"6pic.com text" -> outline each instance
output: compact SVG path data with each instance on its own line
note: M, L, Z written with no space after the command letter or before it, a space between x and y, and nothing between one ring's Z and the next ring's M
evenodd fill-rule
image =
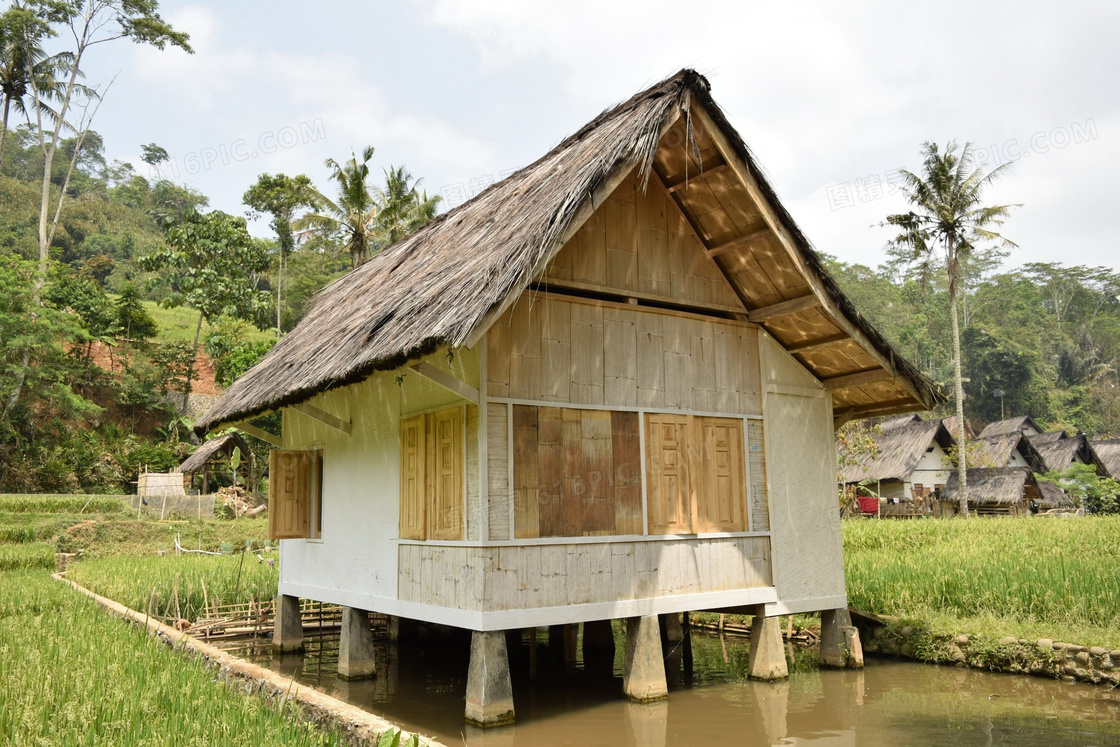
M219 164L227 166L235 162L244 162L265 155L326 139L325 124L321 118L310 122L302 122L295 126L287 126L261 133L252 144L243 138L213 147L208 147L189 153L181 159L171 159L153 167L153 175L160 179L164 177L181 178L182 174L196 174L202 171L207 171Z

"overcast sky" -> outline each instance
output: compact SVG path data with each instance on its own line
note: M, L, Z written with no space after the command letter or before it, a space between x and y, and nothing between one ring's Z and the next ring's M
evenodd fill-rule
M1054 261L1119 268L1116 177L1120 156L1120 3L939 2L923 9L917 3L865 2L855 11L834 3L493 0L422 0L392 3L321 0L317 2L163 2L160 10L176 27L190 33L196 54L142 48L123 42L93 48L86 64L89 83L117 78L93 126L105 136L107 156L147 168L139 159L140 145L154 141L173 154L178 180L207 193L214 208L242 214L241 195L261 172L307 173L320 188L329 188L323 161L373 144L377 168L403 164L452 206L503 174L530 163L597 113L685 66L708 75L714 96L766 168L786 204L817 248L851 262L878 264L889 232L876 224L904 206L893 182L895 169L919 169L918 148L922 141L971 140L995 163L1013 160L1013 168L989 195L992 202L1023 203L1003 229L1020 247L1009 262Z

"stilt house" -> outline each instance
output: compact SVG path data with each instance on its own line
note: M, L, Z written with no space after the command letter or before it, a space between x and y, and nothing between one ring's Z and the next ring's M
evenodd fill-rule
M683 71L602 114L538 160L377 255L321 292L306 318L200 420L199 432L234 424L260 434L248 420L265 412L282 410L283 426L271 464L270 526L281 547L279 647L299 645L284 613L300 597L475 630L467 698L467 720L491 724L512 718L502 630L627 618L629 637L625 690L638 700L665 695L660 649L651 655L657 615L709 609L750 609L767 622L754 673L780 677L786 670L774 615L846 609L833 439L834 425L854 418L928 409L942 400L941 392L889 346L843 295L770 186L749 150L710 97L708 81L693 71ZM356 676L360 614L343 628L341 673Z

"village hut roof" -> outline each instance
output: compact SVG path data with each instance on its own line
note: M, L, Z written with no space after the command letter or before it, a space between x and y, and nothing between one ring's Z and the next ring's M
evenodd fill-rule
M970 459L977 464L990 468L1008 467L1013 453L1018 449L1024 438L1020 431L1015 431L1005 435L998 435L987 437L982 437L970 442L971 447L969 455Z
M905 479L915 470L920 460L932 443L936 440L943 445L947 445L952 441L939 420L919 421L908 425L892 427L882 431L874 437L876 450L860 457L857 464L846 466L841 470L841 480L846 483L860 482L864 480L884 480Z
M196 473L202 471L211 458L224 449L238 447L244 455L248 455L249 447L243 437L236 433L231 432L206 441L200 446L186 459L180 465L178 471L184 473Z
M901 427L909 426L918 423L922 422L922 418L916 413L912 413L886 420L879 424L880 431L886 431Z
M1053 431L1038 434L1033 436L1029 436L1028 438L1032 444L1038 444L1055 442L1066 438L1064 431Z
M1043 432L1043 429L1037 425L1030 416L1019 416L987 424L978 436L981 439L986 439L991 437L1021 433L1028 427L1032 428L1037 433Z
M1039 506L1047 508L1054 508L1073 505L1073 502L1061 487L1045 480L1036 480L1036 484L1039 492L1039 496L1037 500Z
M957 435L957 420L955 415L939 419L945 428L953 437L955 439ZM965 436L966 440L976 437L966 420L965 425Z
M1054 438L1052 433L1041 434L1037 436L1027 437L1026 441L1035 454L1034 465L1037 471L1044 472L1053 470L1060 471L1067 469L1084 445L1084 436L1078 436L1065 438L1059 431L1058 438Z
M1101 439L1088 441L1088 446L1093 460L1106 475L1120 480L1120 439Z
M1018 503L1025 498L1025 490L1028 485L1035 486L1033 474L1026 468L1005 468L986 468L968 469L968 500L970 504L999 504L1008 505ZM960 484L958 471L954 470L949 475L941 494L942 500L959 501Z
M640 186L672 175L683 186L707 176L716 162L725 167L715 178L727 180L721 195L750 206L760 219L748 226L718 217L710 225L698 219L710 214L711 190L681 189L672 195L741 302L747 319L754 310L761 326L785 347L803 346L798 359L830 388L837 417L867 417L929 408L946 400L943 391L891 347L844 295L780 200L749 149L711 97L709 82L693 70L684 70L604 112L536 161L382 251L320 292L305 318L253 368L238 379L195 426L198 433L307 400L322 392L367 378L373 371L394 369L441 346L471 346L538 276L557 251L626 176L636 171ZM815 330L831 330L840 347L816 348ZM780 264L781 272L763 278L762 266ZM848 364L837 367L837 355L853 356Z

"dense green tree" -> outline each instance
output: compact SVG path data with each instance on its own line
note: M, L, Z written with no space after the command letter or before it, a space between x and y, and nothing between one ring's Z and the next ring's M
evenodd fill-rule
M159 332L158 324L143 305L140 291L134 284L128 283L122 289L115 304L116 324L118 333L126 340L144 342L157 336Z
M390 245L409 235L425 225L435 217L441 196L429 197L426 191L417 191L423 179L415 179L403 166L395 168L391 166L385 172L385 186L375 188L375 203L376 219L375 248L380 249Z
M1009 216L1011 205L986 206L982 204L985 190L1009 165L1004 164L986 174L976 167L970 144L966 144L958 156L956 143L950 142L942 151L936 143L928 142L923 145L923 161L922 176L903 170L902 190L911 206L910 212L887 216L886 223L899 229L893 245L908 252L927 277L940 270L947 280L953 346L954 390L958 423L958 448L965 442L964 400L958 303L958 291L967 273L964 265L988 242L995 242L1002 246L1015 246L994 230ZM968 516L966 452L962 450L959 467L960 485L960 514Z
M309 178L303 174L292 177L282 174L271 175L264 173L259 176L258 181L243 194L243 203L250 208L250 213L254 218L266 214L271 215L271 226L277 235L278 251L276 294L276 321L277 337L281 336L283 327L282 296L285 262L296 246L292 228L292 221L297 210L316 206L319 200Z
M191 368L188 372L182 408L185 413L190 393L191 372L197 352L203 320L215 323L221 315L251 321L263 329L266 325L269 294L258 289L260 275L268 268L268 255L261 243L252 239L247 230L245 219L214 211L204 215L193 211L168 229L166 247L141 259L142 266L151 271L163 271L170 293L160 302L169 307L186 304L199 312L192 350Z

